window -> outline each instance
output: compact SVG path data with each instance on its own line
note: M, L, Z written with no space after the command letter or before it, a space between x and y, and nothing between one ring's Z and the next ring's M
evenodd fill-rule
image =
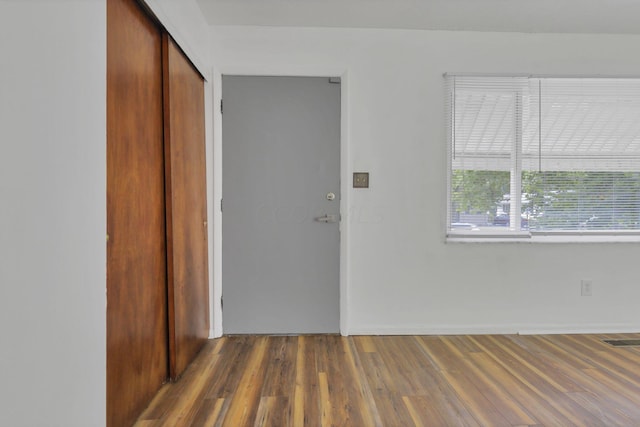
M523 77L447 76L446 82L449 95L447 104L450 153L448 236L527 237L544 234L627 234L640 233L640 79L622 78L555 78Z

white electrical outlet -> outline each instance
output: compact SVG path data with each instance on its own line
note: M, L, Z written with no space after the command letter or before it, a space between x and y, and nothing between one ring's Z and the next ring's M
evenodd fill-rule
M581 296L592 296L593 286L593 281L591 280L587 280L583 279L582 281L581 279Z

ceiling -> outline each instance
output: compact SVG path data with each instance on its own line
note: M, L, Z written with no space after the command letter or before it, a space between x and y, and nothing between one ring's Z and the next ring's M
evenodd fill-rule
M628 34L640 34L640 0L197 0L208 22L213 25L247 25L270 26L377 28L522 32L595 33Z

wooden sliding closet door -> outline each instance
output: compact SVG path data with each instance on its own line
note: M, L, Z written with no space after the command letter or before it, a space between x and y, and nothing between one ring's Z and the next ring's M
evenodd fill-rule
M172 378L178 378L207 340L209 333L209 319L206 190L205 153L204 80L169 36L165 34L163 41L164 76L165 144L167 211L169 342L170 373Z
M107 7L107 259L107 427L124 427L132 425L168 376L166 245L165 215L162 76L162 40L160 31L134 0L107 0Z

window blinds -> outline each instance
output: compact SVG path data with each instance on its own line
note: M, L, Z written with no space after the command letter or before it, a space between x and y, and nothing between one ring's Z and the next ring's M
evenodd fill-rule
M517 120L527 115L528 111L523 111L526 105L521 97L527 92L528 79L520 77L490 78L482 77L452 77L447 78L450 96L449 103L452 158L455 169L480 170L510 170L514 143L517 133Z
M524 150L534 161L527 164L527 170L624 171L640 169L640 79L584 78L546 78L544 79L531 79L539 89L531 92L532 119L526 132L528 137ZM535 159L539 156L539 161L537 165Z
M451 171L511 171L509 199L521 202L516 213L512 207L508 211L511 225L521 223L511 229L528 228L532 230L640 230L640 83L640 79L624 78L561 78L527 77L446 76L449 97L447 102ZM504 201L494 200L496 195L489 195L492 199L483 206L496 205L493 215L499 215ZM452 222L459 217L461 206L450 205ZM450 200L457 200L456 189L450 187ZM525 219L521 222L517 217L518 212Z

